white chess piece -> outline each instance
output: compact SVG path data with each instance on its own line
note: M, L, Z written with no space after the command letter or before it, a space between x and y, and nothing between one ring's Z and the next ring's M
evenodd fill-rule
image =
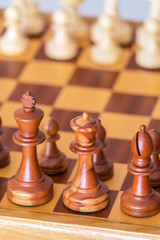
M148 0L151 1L150 6L150 11L148 19L145 21L148 21L150 19L154 19L158 20L159 24L159 29L160 27L160 0ZM143 47L146 43L146 41L148 33L146 28L146 24L145 23L141 25L137 28L136 35L136 43L139 47Z
M148 69L159 69L160 67L160 41L159 34L160 36L159 20L153 19L148 19L150 20L146 21L145 26L147 33L145 44L146 42L146 44L140 47L136 54L136 63L141 67Z
M60 3L67 8L67 9L70 14L70 31L73 36L78 40L80 40L80 41L88 38L89 34L89 27L87 23L79 16L77 9L80 4L82 4L83 0L60 0Z
M12 6L5 10L4 14L6 29L7 27L6 31L0 40L0 52L5 55L10 56L15 56L22 55L27 51L28 45L28 39L21 33L20 26L21 15L19 11L16 7L14 7Z
M118 8L118 0L105 0L104 3L104 8L103 12L102 17L112 16L114 19L115 28L114 32L114 36L118 43L125 45L129 44L132 41L133 37L133 29L131 25L125 22L120 18ZM93 42L96 42L99 37L101 36L103 27L101 25L101 21L97 21L92 25L91 32L91 38ZM101 16L100 17L101 19Z
M46 43L45 48L45 54L50 58L57 60L67 60L72 59L77 55L78 51L78 46L76 40L70 36L69 29L68 31L70 21L70 17L67 11L63 10L57 10L53 15L52 17L54 33L53 37Z
M101 16L101 18L99 19L101 26L103 26L101 37L99 38L94 46L92 46L91 51L91 59L96 63L103 65L113 65L119 62L121 58L122 54L122 51L118 44L115 40L113 34L114 36L114 30L115 26L114 23L114 19L113 17L108 15L109 16Z
M40 13L39 12L38 5L32 0L13 0L12 3L12 5L18 7L22 14L21 23L21 28L24 33L32 36L37 35L42 33L45 27L45 23L44 19Z

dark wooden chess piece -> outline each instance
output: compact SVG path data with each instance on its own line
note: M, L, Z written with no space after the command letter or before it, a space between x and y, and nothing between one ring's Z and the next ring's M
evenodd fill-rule
M7 195L10 200L15 203L19 205L31 206L43 204L47 202L52 199L53 193L53 182L51 178L46 175L41 171L38 163L36 150L36 146L41 143L45 140L45 135L38 129L40 122L42 119L44 114L42 110L35 107L36 100L28 90L22 97L23 107L18 109L14 112L14 116L17 122L19 127L19 131L15 132L13 136L13 139L15 143L22 146L22 160L20 168L15 176L8 180L7 187Z
M104 181L110 179L113 175L113 164L105 155L103 151L103 148L106 147L107 143L106 138L106 132L105 128L101 125L99 129L98 128L97 133L96 135L97 139L101 141L103 145L103 147L101 151L93 155L94 168L95 168L96 173L100 180Z
M67 170L68 164L68 162L66 156L58 149L56 145L56 141L59 140L60 136L58 133L59 127L57 122L55 118L49 116L45 118L41 125L41 130L45 133L46 137L46 140L44 148L40 154L39 159L40 164L41 168L45 173L49 175L53 175L61 173Z
M0 168L4 167L9 164L10 160L9 151L7 147L3 145L2 144L0 141ZM3 131L1 125L2 127L2 120L0 116L0 135L2 135Z
M83 113L83 115L72 119L70 124L72 128L76 133L76 137L75 141L72 141L70 145L70 149L75 153L79 154L79 164L76 176L73 182L68 184L65 188L63 192L63 202L66 207L75 211L82 212L93 212L98 211L104 209L108 205L109 201L109 190L106 184L100 181L97 176L94 169L93 159L93 155L102 149L103 145L100 141L96 139L96 134L97 130L100 126L100 120L96 119L92 116L88 116L87 113Z
M153 145L152 140L149 134L146 130L146 126L141 124L140 131L134 137L131 144L131 149L134 156L132 161L128 166L128 171L134 175L133 182L131 188L124 192L121 197L121 209L126 213L133 216L140 217L145 217L154 215L160 211L160 194L151 188L149 177L155 170L155 166L151 162L150 156L153 150Z
M159 157L160 151L160 133L159 131L155 129L152 129L148 131L152 139L153 143L153 151L151 155L151 162L154 162L152 163L156 166L156 170L152 175L151 173L150 178L151 186L156 187L160 187L160 161Z

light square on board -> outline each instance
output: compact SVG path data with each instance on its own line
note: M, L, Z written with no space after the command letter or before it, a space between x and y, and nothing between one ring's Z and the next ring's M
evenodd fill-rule
M159 73L155 72L141 71L125 70L125 71L121 73L118 77L116 82L113 88L115 92L120 92L122 93L142 95L155 96L159 96L160 94L160 77Z
M39 84L53 86L61 86L67 83L69 80L75 69L74 64L68 63L62 63L47 61L43 61L35 60L30 62L29 62L22 72L20 76L20 82L33 83L34 81L34 84Z
M17 83L14 79L0 78L0 101L6 101L9 97L12 92L16 86Z
M119 63L115 65L110 66L100 65L96 63L93 62L91 58L91 47L93 46L89 45L91 46L86 46L83 50L78 60L77 61L77 65L80 67L82 67L94 69L104 70L119 71L124 68L129 58L130 54L130 53L129 49L125 48L123 49L122 56L120 63Z
M106 89L101 89L89 88L77 86L72 86L70 85L64 88L63 88L55 102L54 106L57 108L71 110L75 111L80 111L99 112L103 110L111 95L111 94L110 90Z
M140 125L144 124L147 126L148 126L150 119L150 117L138 115L125 114L117 113L104 112L99 117L103 123L104 127L106 127L108 135L109 138L126 139L131 140L136 133L139 129Z

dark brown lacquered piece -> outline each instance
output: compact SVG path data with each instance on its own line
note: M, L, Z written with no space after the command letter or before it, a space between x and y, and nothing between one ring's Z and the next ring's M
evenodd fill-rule
M68 166L68 162L66 156L60 151L59 150L56 145L56 141L59 140L60 136L58 133L59 127L57 122L55 118L49 116L45 118L41 125L41 130L45 133L46 137L46 140L44 148L40 154L39 159L40 164L41 168L46 174L50 175L54 175L66 171Z
M4 147L0 141L0 168L4 167L9 164L10 160L9 151L5 145ZM2 120L0 116L0 136L3 132L3 131L1 127L2 123Z
M156 170L151 176L150 174L150 178L151 186L156 187L160 187L160 161L159 157L160 151L160 132L158 130L152 129L148 131L150 132L149 133L152 139L153 143L153 151L151 155L151 162L154 162L152 163L156 166Z
M41 143L45 140L45 136L39 129L39 125L42 119L44 114L42 110L38 108L35 108L35 104L36 100L28 90L22 97L23 107L18 109L14 112L14 116L17 122L19 127L19 131L15 132L13 139L15 143L22 146L22 162L20 168L15 176L10 179L7 184L7 195L10 200L15 203L19 205L31 206L43 204L51 200L53 193L53 182L51 178L41 172L38 162L37 157L36 146Z
M75 211L82 212L93 212L98 211L104 209L108 205L109 201L109 190L105 183L101 182L98 178L95 172L94 168L93 159L93 155L101 150L103 146L101 142L96 139L96 134L97 130L100 126L100 121L91 116L86 113L82 113L84 114L75 118L71 121L71 125L72 129L76 132L76 137L75 141L72 141L70 145L70 149L75 153L79 154L79 164L76 176L72 183L69 183L65 188L63 192L63 202L66 207Z
M111 178L113 175L113 163L104 155L103 148L106 147L107 143L106 138L106 132L105 128L101 125L99 129L98 128L97 133L96 135L97 139L101 141L103 145L103 147L101 151L93 155L94 168L95 168L96 173L100 180L104 181Z
M133 216L140 217L145 217L154 215L160 211L160 194L151 188L149 177L155 170L155 166L151 162L150 156L153 150L153 145L152 140L149 134L146 130L145 124L140 127L140 132L138 132L133 139L131 145L131 149L134 156L133 160L131 162L128 166L128 171L134 175L133 182L131 188L124 192L121 197L121 209L126 213Z

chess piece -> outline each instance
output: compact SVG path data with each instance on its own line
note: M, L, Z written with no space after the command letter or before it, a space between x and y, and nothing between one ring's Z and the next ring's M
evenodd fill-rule
M0 53L9 56L14 56L23 55L27 50L28 46L28 42L27 38L25 38L21 32L20 28L20 24L21 16L20 12L17 7L12 6L8 8L4 11L5 24L7 28L6 31L0 40Z
M103 27L103 23L101 20L101 18L105 18L106 17L111 16L113 20L114 30L114 34L113 32L114 38L119 44L126 45L130 44L133 38L133 29L131 25L123 21L120 17L118 9L118 0L105 0L104 3L103 13L102 14L99 19L95 22L93 24L91 28L91 39L95 44L101 37L101 36L105 30Z
M95 172L93 162L93 154L99 152L103 146L101 142L95 138L96 132L100 125L100 120L96 119L92 116L88 116L87 113L83 113L83 115L72 119L70 124L72 128L76 133L76 140L70 143L70 148L72 152L79 154L79 164L76 176L72 183L67 184L63 192L63 202L66 207L75 211L82 212L93 212L98 211L104 209L108 205L109 201L109 192L108 188L105 183L101 182L98 178Z
M21 18L21 29L23 33L28 35L31 36L35 36L41 34L44 30L45 26L45 22L43 17L42 16L39 11L38 6L33 0L13 0L12 3L12 5L17 7L21 12L22 13Z
M145 43L137 52L136 55L136 61L137 65L143 68L150 69L159 69L160 67L160 36L159 38L160 30L160 25L157 19L149 19L146 23L146 29L147 33Z
M93 159L95 171L100 180L104 181L110 179L113 175L113 164L105 155L102 148L101 151L93 155ZM96 135L97 139L101 141L103 145L103 148L106 147L107 143L106 139L106 132L105 128L101 125L99 129L98 128L97 133Z
M13 139L15 143L22 146L22 162L20 168L15 176L8 180L7 187L7 195L10 200L18 205L31 206L43 204L51 200L53 193L53 184L52 179L43 173L41 171L38 163L36 150L36 146L41 143L45 140L45 135L38 129L40 122L42 119L44 114L42 110L35 107L36 100L28 90L22 97L23 107L18 109L14 112L14 116L17 122L19 127L19 131L15 132L13 136Z
M156 170L152 175L151 173L150 178L151 186L154 187L160 187L160 161L159 157L160 151L160 133L159 131L155 129L152 129L148 131L152 139L153 143L153 151L151 155L151 162L154 162L152 163L156 166Z
M0 144L0 168L4 167L9 164L10 160L9 152L7 147L2 145L1 141ZM2 120L0 116L0 135L2 135L3 131L1 125L2 127Z
M93 61L94 62L101 65L113 65L118 63L121 59L122 55L122 51L120 47L116 41L115 42L113 34L114 30L114 24L113 17L111 16L105 16L107 17L102 17L99 19L102 23L100 24L103 25L103 31L100 38L99 38L94 46L92 46L91 51L91 58Z
M60 136L58 133L59 127L57 122L55 118L53 117L47 116L42 123L41 128L41 130L45 133L46 137L46 140L44 148L40 154L39 159L40 164L41 168L45 173L49 175L53 175L61 173L67 170L68 164L68 162L66 156L60 151L58 149L56 145L56 141L59 140Z
M136 35L136 44L140 47L142 47L146 45L146 40L148 35L147 24L148 20L150 23L150 20L155 20L153 19L157 20L157 21L159 25L159 29L160 27L160 1L158 0L148 0L151 2L150 7L150 11L148 19L141 25L137 28ZM160 32L158 34L160 39Z
M121 197L121 209L126 213L132 216L141 217L145 217L154 215L160 211L160 194L151 188L149 177L155 170L155 166L151 162L150 156L153 150L153 145L152 140L149 134L146 130L146 126L141 124L140 131L134 137L131 144L131 149L134 156L133 160L131 162L128 166L128 171L134 175L133 182L131 188L124 192Z
M69 14L64 10L59 10L55 12L52 17L54 32L53 37L46 43L45 48L45 53L49 58L57 60L69 60L75 58L78 53L78 46L75 40L70 35L68 29L70 18Z
M76 38L77 40L81 41L87 39L89 35L89 27L87 23L79 16L77 9L79 5L83 3L83 0L60 0L60 3L67 8L68 11L70 15L70 26L69 28L72 36Z

